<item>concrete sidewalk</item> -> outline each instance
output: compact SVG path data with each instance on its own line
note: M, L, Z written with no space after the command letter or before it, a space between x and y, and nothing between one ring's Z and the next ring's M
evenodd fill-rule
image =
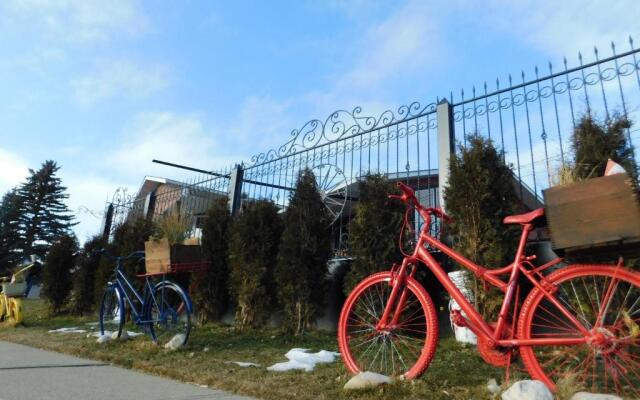
M0 341L0 400L116 400L120 399L145 400L202 400L206 399L225 400L255 400L248 397L234 395L223 391L204 388L108 365L103 363L32 348L26 346Z

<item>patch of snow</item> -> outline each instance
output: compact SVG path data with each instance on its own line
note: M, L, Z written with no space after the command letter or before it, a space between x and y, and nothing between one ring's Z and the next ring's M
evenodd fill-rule
M99 324L99 322L89 322L84 325L88 326L98 326Z
M164 348L171 350L175 350L183 346L185 339L186 338L184 334L176 334L171 340L164 345Z
M504 392L501 395L502 400L553 400L554 398L551 392L543 382L535 380L522 380L516 382Z
M614 395L604 394L600 394L584 392L577 392L569 399L572 400L621 400L623 399L619 397Z
M123 331L121 336L121 340L126 334L126 338L131 338L139 336L144 334L144 333L132 331ZM94 333L90 333L87 337L98 337L102 336L100 332L92 332ZM117 332L113 332L111 331L105 330L104 335L112 336L115 335L117 336Z
M260 364L255 363L251 362L232 361L231 361L226 361L227 364L235 364L241 367L260 367Z
M290 361L277 363L267 368L267 370L281 372L291 370L304 370L308 372L312 371L318 363L330 363L335 361L336 357L340 356L340 353L333 352L322 350L316 353L308 353L309 349L294 348L285 354L285 357Z
M344 386L344 390L354 390L365 389L369 388L376 387L383 384L390 384L394 382L390 377L380 374L372 372L366 371L358 374L352 377Z
M52 330L49 330L48 333L86 333L87 331L83 329L79 329L78 327L65 327L56 329Z

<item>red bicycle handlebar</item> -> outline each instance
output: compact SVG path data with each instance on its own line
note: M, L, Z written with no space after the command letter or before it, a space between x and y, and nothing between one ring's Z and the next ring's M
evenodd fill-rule
M452 218L447 215L439 208L426 208L422 206L418 200L415 195L415 191L409 186L401 182L397 182L396 185L403 193L402 195L388 195L389 198L397 199L401 200L409 206L412 205L418 210L426 221L430 215L435 215L443 220L443 221L448 223L452 221ZM413 204L409 203L412 201Z

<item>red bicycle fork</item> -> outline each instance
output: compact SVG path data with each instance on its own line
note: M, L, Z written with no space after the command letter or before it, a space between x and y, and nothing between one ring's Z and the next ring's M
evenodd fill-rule
M376 326L376 331L387 331L396 327L400 315L406 303L407 298L406 279L413 276L415 268L407 275L407 268L411 265L415 265L416 260L411 257L405 257L399 269L392 268L391 281L388 283L393 287L383 313L383 314ZM393 309L393 317L390 323L387 322ZM396 305L396 300L399 291L401 291L399 300Z

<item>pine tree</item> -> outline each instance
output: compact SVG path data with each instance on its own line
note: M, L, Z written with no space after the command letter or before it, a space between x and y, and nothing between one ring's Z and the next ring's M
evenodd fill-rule
M358 185L358 201L355 212L355 216L349 226L349 249L354 258L351 268L345 278L344 289L346 294L350 293L353 288L360 280L373 273L389 269L393 263L401 261L402 255L398 248L398 236L405 208L398 200L389 200L388 195L397 192L397 188L381 174L367 175Z
M234 223L231 237L229 262L230 268L230 291L237 305L235 320L235 326L239 329L246 329L258 327L264 324L273 302L273 271L277 260L278 248L282 231L282 222L275 204L266 200L259 200L249 203Z
M297 334L301 334L313 327L324 303L325 283L328 268L327 264L331 249L330 217L318 191L315 177L311 170L305 169L300 174L284 218L284 226L275 274L278 301L284 307L284 317L283 326L287 331Z
M226 309L228 301L228 293L227 286L229 274L228 260L229 256L229 236L232 220L226 198L215 200L209 209L202 230L202 245L205 256L210 265L207 270L196 273L196 277L191 282L191 292L195 307L199 314L199 319L201 323L220 319Z
M516 213L518 202L513 182L514 178L511 168L503 163L502 158L490 140L477 136L469 136L467 148L460 146L459 151L450 158L450 172L448 185L444 190L445 209L453 219L448 229L454 241L453 248L466 257L475 262L490 267L501 267L511 262L518 236L514 227L502 224L503 217ZM480 290L476 281L474 293L480 309L486 317L493 316L496 310L496 297L494 293Z
M43 258L50 246L62 236L70 233L70 229L76 224L65 203L67 198L66 187L62 186L61 179L55 175L61 168L53 161L49 160L42 164L41 168L36 171L29 169L30 175L25 183L21 185L18 191L21 201L22 208L20 218L20 229L22 237L23 252L25 256L36 254Z
M68 298L72 288L72 283L71 272L74 267L74 254L77 250L78 246L77 241L74 236L66 235L62 235L57 242L52 245L45 259L42 275L43 281L42 295L47 301L51 309L54 313L58 313L65 304Z
M4 273L14 264L19 263L21 256L21 244L19 226L19 222L22 206L20 197L14 189L4 195L0 204L0 275Z
M585 114L580 120L576 126L572 136L572 149L574 153L575 173L577 178L584 179L603 176L607 162L609 158L621 165L636 182L638 177L638 167L635 160L633 147L627 141L626 132L631 126L630 121L624 117L615 115L601 123L589 114Z
M104 241L101 235L97 235L85 242L82 253L77 257L77 267L74 272L73 277L73 286L71 306L74 313L81 315L92 310L94 303L94 289L95 279L99 266L99 256L94 254L95 251L104 247Z

